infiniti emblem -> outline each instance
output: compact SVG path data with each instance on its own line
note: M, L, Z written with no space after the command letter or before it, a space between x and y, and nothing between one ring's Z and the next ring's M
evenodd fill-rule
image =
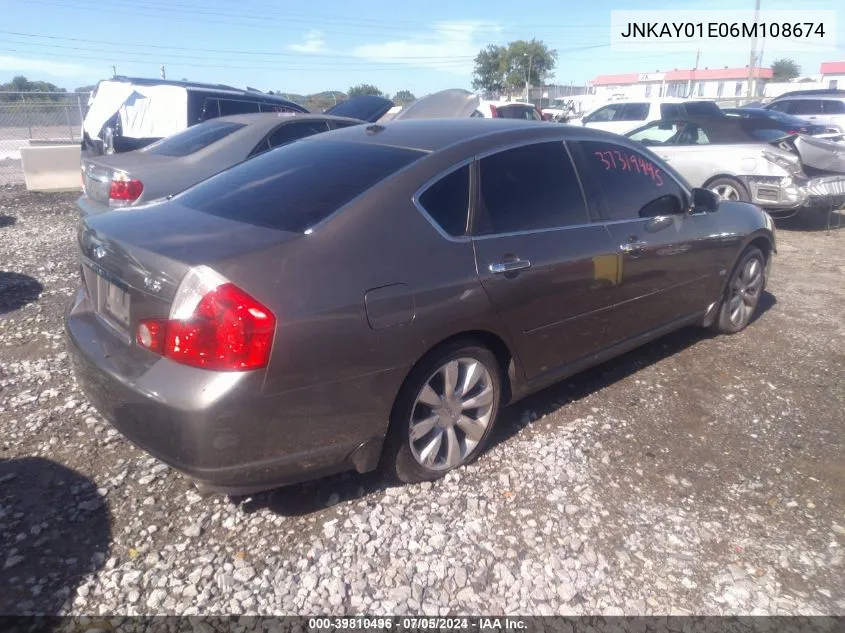
M94 257L98 259L102 259L106 254L106 249L101 245L99 245L94 248L93 253Z

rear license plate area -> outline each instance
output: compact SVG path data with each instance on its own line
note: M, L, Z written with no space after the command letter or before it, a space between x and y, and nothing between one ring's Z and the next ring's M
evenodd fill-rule
M130 302L131 298L130 293L121 288L99 275L97 275L97 310L100 315L104 317L113 324L118 326L124 330L128 330L130 326Z

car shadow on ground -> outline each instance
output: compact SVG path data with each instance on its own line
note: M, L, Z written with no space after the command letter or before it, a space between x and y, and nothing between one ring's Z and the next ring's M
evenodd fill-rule
M823 232L845 230L845 208L838 211L818 211L810 213L799 213L793 216L780 219L775 219L777 229L788 231L813 232Z
M63 607L68 607L77 588L89 574L96 572L103 564L109 551L111 536L109 511L94 482L83 475L52 461L38 457L27 457L0 460L0 575L0 615L57 615Z
M662 360L716 335L709 330L698 327L688 327L668 335L630 352L573 376L542 391L503 409L486 450L511 439L536 419L562 408ZM301 484L284 487L247 497L232 497L231 500L247 513L265 509L284 516L298 516L310 514L341 502L354 501L393 486L377 471L365 474L345 473ZM749 326L751 326L778 302L770 292L764 292ZM524 411L534 412L533 416L525 416Z
M38 280L26 275L14 272L6 272L0 271L0 315L15 311L38 299L45 288Z
M12 225L16 223L17 219L15 216L11 216L3 214L0 214L0 228L4 228Z

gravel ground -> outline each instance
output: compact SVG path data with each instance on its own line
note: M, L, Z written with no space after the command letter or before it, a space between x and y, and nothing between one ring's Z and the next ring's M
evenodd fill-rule
M199 497L185 479L128 444L87 405L71 376L62 338L61 312L76 284L73 195L33 195L18 187L0 188L0 568L0 613L247 614L333 613L410 614L845 614L845 466L843 440L845 397L845 343L841 321L845 304L845 231L780 230L780 252L759 319L740 335L716 338L694 329L682 331L506 409L492 448L476 463L432 484L387 488L377 475L345 475L242 499Z

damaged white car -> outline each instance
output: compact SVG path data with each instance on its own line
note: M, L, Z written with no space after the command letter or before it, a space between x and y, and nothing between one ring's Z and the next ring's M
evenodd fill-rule
M761 121L704 115L654 121L625 135L645 145L664 160L668 162L695 187L709 188L725 199L751 202L765 209L775 217L787 217L804 210L830 211L845 206L845 143L842 135L824 135L820 136L786 135Z

